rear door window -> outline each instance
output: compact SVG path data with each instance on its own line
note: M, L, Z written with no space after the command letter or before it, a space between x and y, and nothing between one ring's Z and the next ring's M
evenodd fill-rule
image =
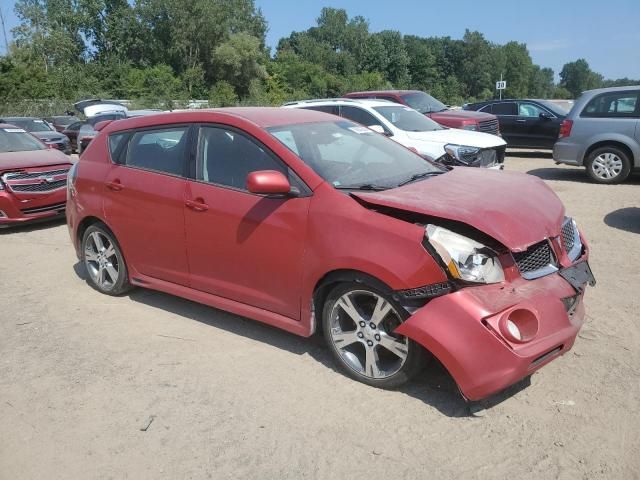
M581 114L582 117L599 117L603 118L612 117L639 117L639 100L640 92L636 91L620 91L601 94L593 98L584 109Z
M497 103L493 104L492 109L492 113L495 115L517 115L518 111L517 106L515 102L506 102L502 103Z
M519 110L518 115L522 117L538 117L542 113L549 113L536 105L529 103L519 103Z
M124 165L179 176L185 176L185 156L189 126L181 126L159 129L139 131L133 133L129 141ZM116 135L112 135L109 142L112 155L118 151L119 142L124 140Z

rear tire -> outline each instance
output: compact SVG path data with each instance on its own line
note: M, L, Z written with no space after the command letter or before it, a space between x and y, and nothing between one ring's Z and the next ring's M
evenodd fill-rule
M376 387L390 389L398 387L413 378L424 367L425 361L424 351L421 346L406 337L392 333L409 315L389 294L359 282L349 282L337 285L329 294L323 307L323 331L330 350L336 364L341 371L352 379Z
M631 171L631 162L627 154L622 150L613 146L606 146L593 150L588 156L585 165L588 174L592 181L602 184L613 184L620 183L626 180Z
M123 294L132 288L129 282L126 264L119 245L111 231L102 224L95 224L88 227L84 233L82 241L82 260L88 275L88 282L95 289L104 294L115 296Z

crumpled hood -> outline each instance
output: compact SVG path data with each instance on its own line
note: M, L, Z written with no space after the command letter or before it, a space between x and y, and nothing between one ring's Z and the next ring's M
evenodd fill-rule
M536 177L516 172L492 171L481 169L458 167L447 173L393 189L379 192L352 192L354 196L369 204L393 208L465 223L487 234L513 251L521 251L545 238L558 236L564 217L564 206L554 192L541 180Z
M443 146L449 144L453 144L469 146L480 148L485 148L500 147L506 145L506 142L501 138L495 135L479 132L457 129L450 129L437 130L426 132L407 132L407 136L414 140L433 142L438 142Z

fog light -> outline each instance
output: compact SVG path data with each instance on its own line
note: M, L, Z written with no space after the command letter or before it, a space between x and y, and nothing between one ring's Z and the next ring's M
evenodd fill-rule
M506 322L507 329L509 333L511 336L519 341L522 341L522 336L520 331L518 327L512 320L508 319L507 320L507 324Z
M536 315L530 310L519 308L509 312L502 317L500 324L500 329L502 333L509 341L517 343L524 343L533 339L538 334L538 320Z

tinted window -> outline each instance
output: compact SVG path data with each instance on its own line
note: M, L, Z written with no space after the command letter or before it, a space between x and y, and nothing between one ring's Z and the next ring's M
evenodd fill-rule
M517 115L517 107L516 103L512 102L507 102L503 103L499 103L493 104L492 109L492 113L495 115Z
M74 116L57 116L51 118L51 123L52 123L57 126L62 126L66 127L74 123L75 122L79 122L78 118Z
M328 105L330 106L320 106L304 107L305 109L323 112L331 114L338 115L338 107L336 106L332 106Z
M66 126L66 130L74 131L78 131L83 124L83 122L79 121L74 123L73 123L67 127Z
M519 113L518 111L519 116L528 117L539 117L540 113L547 113L546 111L539 107L533 104L529 103L520 103L519 106Z
M203 127L200 131L198 146L198 164L197 179L212 183L245 190L247 177L251 172L263 170L277 170L288 176L288 168L277 160L262 147L250 140L246 136L235 131L217 127Z
M368 112L360 108L349 106L341 106L341 116L353 121L361 124L368 127L374 125L378 125L383 126L381 122Z
M46 148L44 145L31 135L27 133L24 129L18 128L2 128L0 131L0 152L4 153L7 152L18 152L25 151L42 150Z
M581 116L594 117L615 117L636 116L636 111L638 108L638 100L639 92L622 91L598 95L590 101L582 112Z
M120 163L120 158L122 157L123 149L126 140L129 136L129 133L121 133L117 134L113 134L109 136L109 148L111 156L112 161L116 163Z
M492 104L489 104L477 110L480 112L488 113L492 113Z
M424 92L415 92L403 95L401 97L407 105L422 113L438 112L447 110L447 107L443 103Z
M163 129L140 131L133 134L129 142L127 155L125 161L125 165L177 175L184 175L185 165L184 159L187 140L187 133L188 127L175 127Z

